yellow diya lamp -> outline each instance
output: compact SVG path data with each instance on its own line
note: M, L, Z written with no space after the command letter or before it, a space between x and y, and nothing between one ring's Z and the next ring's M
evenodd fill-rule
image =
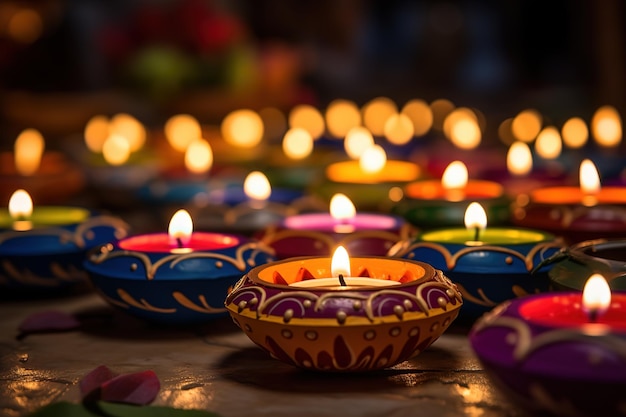
M341 245L331 257L314 257L292 258L252 268L236 285L226 299L225 305L233 320L251 340L274 357L284 362L306 369L331 372L346 372L376 370L391 367L422 352L443 333L457 316L463 301L454 284L439 271L422 262L384 257L350 257Z

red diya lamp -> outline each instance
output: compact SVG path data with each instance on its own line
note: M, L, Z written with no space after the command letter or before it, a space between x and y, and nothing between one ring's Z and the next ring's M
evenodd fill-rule
M63 202L83 189L85 180L80 169L72 164L62 153L54 151L45 151L45 142L41 134L36 129L26 129L19 135L14 144L14 151L0 153L0 199L7 201L16 188L28 189L37 202L55 204Z
M441 180L424 180L411 183L404 188L404 198L393 207L393 212L402 216L417 227L428 229L452 226L462 226L464 213L469 202L474 201L478 202L484 207L492 224L501 224L509 222L510 212L510 200L506 197L502 186L495 182L483 180L469 180L466 165L460 161L454 161L445 170Z
M112 305L138 317L155 322L184 324L203 322L226 314L223 304L224 298L235 282L252 267L274 259L271 250L256 241L236 235L193 231L193 223L188 212L179 209L172 217L167 233L153 233L133 236L106 244L93 251L84 264L93 284L103 298Z
M594 164L589 160L584 160L581 164L579 174L580 186L558 186L542 188L532 191L527 202L516 201L512 219L514 223L524 227L529 227L549 231L558 236L562 236L570 244L598 238L613 238L626 237L626 187L611 186L607 187L601 187L599 176Z
M548 412L562 416L581 415L623 415L623 392L626 386L626 294L619 292L612 293L602 275L592 275L582 292L561 292L527 296L503 304L481 318L472 329L469 335L471 346L496 386L501 387L507 396L531 412Z
M396 216L371 213L357 213L353 203L345 194L336 194L330 199L330 213L307 213L292 215L285 218L278 223L271 225L265 229L257 236L261 241L274 249L278 260L296 256L330 256L336 245L342 245L348 248L353 255L358 256L370 255L383 256L396 242L413 238L417 232L413 226Z
M86 274L82 266L85 255L90 249L111 240L125 237L128 231L128 225L120 219L111 216L101 215L80 207L34 205L30 196L25 190L16 190L10 198L8 210L0 210L0 287L11 290L30 292L63 289L86 283Z
M302 257L279 261L254 268L244 275L226 299L225 305L234 321L253 342L279 360L306 369L334 372L366 371L387 368L412 357L425 349L443 333L457 316L463 300L454 285L439 271L424 263L383 257L348 257L347 252L339 247L332 257Z

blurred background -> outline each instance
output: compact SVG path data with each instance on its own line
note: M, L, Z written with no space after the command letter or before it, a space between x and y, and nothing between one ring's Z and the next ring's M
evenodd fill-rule
M415 1L407 0L363 1L304 0L293 2L274 0L30 0L3 0L0 4L0 117L2 142L10 145L21 128L35 127L51 140L81 130L88 119L96 113L131 112L148 125L159 125L173 113L188 112L206 123L216 123L234 108L274 106L287 110L300 102L323 107L335 98L347 98L361 104L377 96L387 96L400 105L415 97L429 102L443 97L458 105L482 109L494 131L500 121L527 107L535 107L556 124L575 114L588 119L595 108L610 103L623 114L626 88L626 4L618 0Z

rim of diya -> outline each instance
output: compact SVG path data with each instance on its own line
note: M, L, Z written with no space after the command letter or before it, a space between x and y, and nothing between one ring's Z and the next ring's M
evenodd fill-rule
M438 338L458 315L463 299L454 284L440 271L425 263L407 260L378 257L357 257L350 258L354 276L400 282L396 285L334 288L318 287L301 287L289 285L300 281L332 276L330 269L331 258L303 257L286 259L251 269L236 285L226 299L225 304L234 321L252 341L281 361L303 368L324 371L360 371L386 368L405 360L422 351Z

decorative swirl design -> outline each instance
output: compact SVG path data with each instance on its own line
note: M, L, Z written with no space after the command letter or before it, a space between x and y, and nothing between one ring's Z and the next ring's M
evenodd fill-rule
M52 262L48 268L49 275L43 276L37 274L29 269L18 269L12 262L7 259L2 259L1 263L2 269L6 275L0 275L1 280L3 284L16 283L24 286L33 287L42 287L46 288L57 287L66 284L81 282L85 282L87 278L87 274L83 271L70 264L65 268L56 262Z

